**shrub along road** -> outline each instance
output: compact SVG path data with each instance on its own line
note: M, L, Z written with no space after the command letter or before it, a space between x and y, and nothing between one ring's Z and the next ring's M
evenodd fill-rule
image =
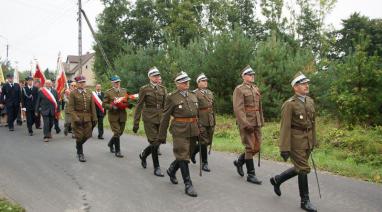
M15 132L10 132L5 128L0 128L0 192L11 198L22 205L29 212L48 212L97 211L101 212L110 211L223 211L272 211L299 211L299 200L297 178L290 180L282 186L282 196L278 197L273 192L273 188L269 182L269 177L287 168L289 164L263 160L260 168L256 167L257 175L264 181L262 186L249 184L242 178L237 175L232 162L237 155L225 153L213 152L210 158L211 173L203 173L203 177L198 177L198 165L190 165L193 183L199 196L195 199L184 195L184 188L179 170L177 176L180 183L176 185L170 184L168 176L161 178L154 176L151 159L148 158L148 166L146 170L141 167L138 155L147 144L144 137L123 135L121 139L121 146L122 152L126 157L122 159L118 159L108 152L107 140L111 135L110 131L106 129L105 140L91 139L84 145L84 152L87 159L86 163L79 163L75 156L75 145L74 140L61 134L55 135L50 143L43 143L41 130L36 130L33 137L28 136L25 127L16 127ZM382 185L370 183L320 172L319 176L323 198L319 200L314 174L309 175L311 199L320 211L380 211L382 207ZM159 156L163 172L173 160L171 143L161 146L162 156Z

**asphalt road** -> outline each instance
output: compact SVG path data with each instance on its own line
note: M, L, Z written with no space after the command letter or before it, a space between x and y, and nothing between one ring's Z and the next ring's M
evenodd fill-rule
M203 177L198 176L198 165L190 165L191 176L195 188L198 193L198 198L193 198L186 195L179 170L177 176L180 183L176 186L170 183L168 176L161 178L153 175L152 161L148 157L148 166L146 170L141 167L138 155L147 144L144 137L122 135L121 144L122 153L127 157L120 159L109 153L106 144L111 135L110 131L106 130L105 140L91 139L84 145L84 152L87 159L86 163L77 162L74 140L61 134L54 134L54 139L48 143L42 142L42 130L35 130L35 136L28 136L24 125L9 133L8 128L0 127L0 193L24 206L28 212L66 212L89 211L93 212L138 211L142 212L149 211L185 211L232 212L253 211L268 212L281 211L285 212L294 211L300 211L297 178L293 179L282 185L282 196L278 197L273 192L273 188L269 182L269 178L287 168L289 164L263 160L261 167L256 169L258 177L263 180L263 185L254 185L246 182L244 178L238 176L232 163L237 155L225 153L213 152L209 161L212 173L203 172ZM310 192L311 201L318 207L319 211L351 211L364 212L382 211L382 186L353 179L320 172L319 176L323 197L319 200L314 174L309 175ZM163 173L173 159L171 143L162 146L160 160Z

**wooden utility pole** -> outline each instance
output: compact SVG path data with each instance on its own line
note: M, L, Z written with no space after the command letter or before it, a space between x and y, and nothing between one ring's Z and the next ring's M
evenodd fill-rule
M82 9L81 0L78 0L78 21L79 25L78 32L78 46L79 62L79 74L82 75L82 33L81 16L81 11Z

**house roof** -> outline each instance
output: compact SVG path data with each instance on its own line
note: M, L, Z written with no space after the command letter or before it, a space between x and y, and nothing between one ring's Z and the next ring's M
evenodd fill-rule
M66 74L73 74L77 72L80 68L79 63L79 58L81 57L74 55L68 55L67 58L66 62L64 65L64 69ZM87 63L90 59L94 57L95 53L89 53L81 56L82 64L83 65ZM70 68L70 64L77 64L73 69L69 70Z

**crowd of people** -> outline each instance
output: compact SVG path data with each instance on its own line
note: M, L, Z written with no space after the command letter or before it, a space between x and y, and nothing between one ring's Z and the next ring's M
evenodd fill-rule
M22 87L18 84L13 82L13 75L7 75L7 82L1 88L0 106L2 117L7 117L7 124L10 131L14 131L14 123L18 115L23 110L26 114L28 134L33 137L33 123L38 130L41 115L43 122L43 142L49 142L52 138L52 129L54 125L57 135L61 130L59 126L60 114L63 110L65 114L64 125L64 133L66 137L71 132L76 142L77 159L81 162L86 162L84 151L84 145L87 140L92 137L93 128L98 127L98 139L103 139L103 119L106 114L113 134L107 144L108 150L118 158L123 158L120 143L121 137L124 132L127 118L127 110L133 107L132 101L136 100L132 132L137 133L142 120L148 143L138 157L142 168L147 169L147 159L151 154L154 170L154 175L160 177L165 176L160 167L159 156L159 145L167 143L167 131L172 135L174 160L169 166L166 172L173 184L178 184L176 174L179 169L185 185L185 193L194 198L198 195L190 177L189 162L196 163L196 154L200 154L201 171L212 172L208 162L208 147L212 146L214 130L216 123L214 108L214 96L212 91L208 89L208 77L202 73L195 80L197 87L194 91L189 90L191 79L183 70L173 79L177 89L169 94L163 85L160 71L155 67L151 67L147 73L149 83L139 89L138 99L121 87L121 78L115 75L111 77L111 88L103 92L99 83L93 92L87 88L85 76L76 76L74 81L68 81L68 86L63 92L59 93L54 89L53 81L47 80L43 86L31 77L26 78L26 85ZM269 179L276 195L281 196L280 184L297 175L302 209L308 211L318 211L310 202L307 175L311 170L308 161L311 152L316 145L315 118L314 101L308 96L309 90L309 79L299 71L290 82L295 94L282 105L280 137L280 155L286 161L290 158L294 166L278 175ZM241 70L242 83L233 90L233 107L244 150L232 164L240 177L245 175L243 168L245 163L247 171L246 181L260 186L262 182L256 175L254 157L260 154L262 139L261 129L264 124L263 110L260 89L254 84L255 78L255 73L249 65Z

